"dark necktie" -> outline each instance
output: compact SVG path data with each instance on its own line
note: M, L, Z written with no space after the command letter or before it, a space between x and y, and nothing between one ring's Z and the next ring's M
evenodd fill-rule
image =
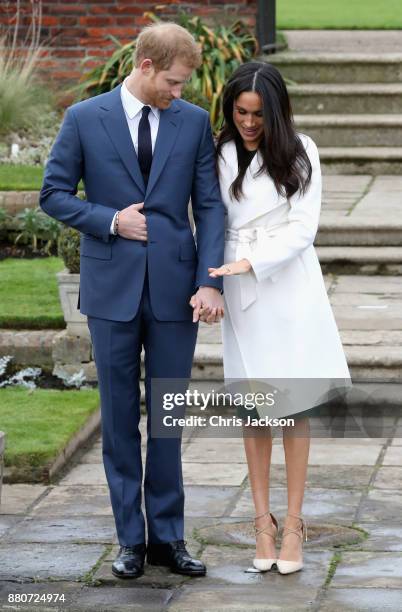
M150 125L148 117L150 110L151 110L149 106L144 106L142 110L142 116L139 124L138 133L138 158L139 164L144 180L146 187L148 182L152 161L152 145Z

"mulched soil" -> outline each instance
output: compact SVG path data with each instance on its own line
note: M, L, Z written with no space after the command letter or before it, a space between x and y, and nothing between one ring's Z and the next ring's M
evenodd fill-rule
M0 243L0 260L8 258L20 258L27 259L44 258L49 256L41 251L33 251L32 247L28 245L16 245L8 243ZM50 252L51 255L57 255L57 249L55 246Z

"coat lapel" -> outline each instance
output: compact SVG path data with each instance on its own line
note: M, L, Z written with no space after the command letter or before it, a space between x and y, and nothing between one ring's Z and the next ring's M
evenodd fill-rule
M278 207L286 203L286 199L278 195L272 179L265 173L259 176L254 176L258 171L262 160L259 152L253 159L250 166L247 171L243 181L243 197L238 201L234 201L229 198L229 189L231 184L237 175L238 169L237 154L234 142L231 141L225 144L224 155L226 163L220 163L221 173L221 191L226 204L228 208L230 226L234 228L240 228L272 211Z
M108 94L107 100L102 102L100 106L101 112L100 118L111 140L123 163L140 190L145 194L145 186L135 150L131 137L121 100L120 94L121 84Z
M161 111L157 138L155 145L151 169L150 175L147 187L146 196L148 196L156 184L159 177L165 165L169 155L175 143L182 121L179 116L180 108L174 101L170 108Z

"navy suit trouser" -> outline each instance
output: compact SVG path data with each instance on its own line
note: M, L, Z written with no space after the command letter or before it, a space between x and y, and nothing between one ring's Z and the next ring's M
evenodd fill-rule
M88 325L90 330L98 376L101 405L103 460L120 545L131 546L145 541L145 522L141 506L143 470L141 454L141 435L138 428L140 419L140 395L141 351L144 346L145 358L145 387L147 415L147 447L144 484L144 495L149 542L167 542L184 539L184 496L181 460L181 437L163 438L152 437L150 427L153 404L151 394L151 379L156 378L190 379L198 326L190 321L171 322L158 320L154 317L151 306L147 274L146 273L140 305L136 317L127 323L88 316ZM153 409L162 409L160 405Z

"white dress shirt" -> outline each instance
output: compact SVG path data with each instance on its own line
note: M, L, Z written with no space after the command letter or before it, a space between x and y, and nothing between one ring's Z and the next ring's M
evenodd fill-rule
M146 105L133 95L128 89L125 80L122 85L120 93L122 103L129 129L132 141L137 155L138 155L138 129L142 114L142 109ZM160 111L156 106L148 105L152 109L148 116L150 125L152 146L152 153L154 150L158 132L160 115ZM109 232L113 234L113 228L116 214L113 218Z

